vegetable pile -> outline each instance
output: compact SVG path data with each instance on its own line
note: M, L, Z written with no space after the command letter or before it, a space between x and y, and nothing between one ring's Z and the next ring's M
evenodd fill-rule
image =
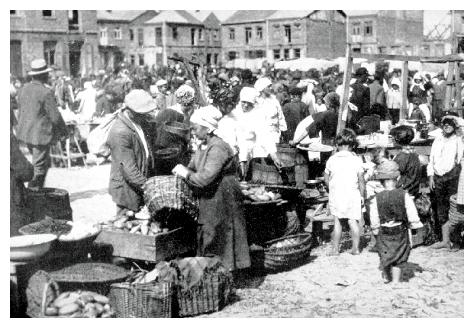
M73 292L62 292L52 303L48 305L45 311L45 316L56 317L54 316L77 318L105 318L112 317L114 313L110 306L109 301L107 297L94 292L77 290Z
M264 186L256 186L258 187L248 185L246 182L241 182L240 185L243 194L249 199L255 202L263 202L279 200L281 199L281 194L272 192L273 191L267 191Z
M289 238L291 239L287 239L283 240L271 245L269 248L271 249L280 248L292 246L298 245L299 241L297 238Z

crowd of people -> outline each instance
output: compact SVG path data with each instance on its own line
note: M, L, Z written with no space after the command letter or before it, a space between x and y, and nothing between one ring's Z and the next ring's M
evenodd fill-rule
M278 155L278 145L285 144L295 147L309 139L337 151L321 151L315 154L298 150L309 170L304 180L323 176L329 191L328 209L334 219L333 246L331 255L338 255L341 232L340 220L348 219L353 241L352 254L359 255L359 241L364 224L371 227L385 277L399 280L399 266L407 261L409 253L408 229L421 227L420 219L414 204L419 196L424 173L419 157L410 145L415 136L414 128L403 124L402 117L441 131L433 143L426 171L427 181L432 193L433 207L436 211L434 229L438 242L433 247L451 247L450 234L457 223L451 221L448 214L450 197L457 193L457 203L463 205L461 185L463 177L463 137L458 133L463 121L454 113L444 113L444 102L446 83L443 72L432 78L417 72L410 78L408 92L409 106L402 106L400 71L387 72L382 66L372 77L364 66L357 69L351 82L348 104L340 115L343 75L333 68L322 72L314 69L304 73L263 68L257 75L248 70L211 69L198 72L196 80L187 75L188 71L178 66L172 68L148 69L120 66L113 72L101 71L82 82L82 88L72 79L50 69L42 59L31 62L30 81L21 87L19 80L11 79L12 140L17 139L27 145L32 155L33 172L29 187L42 188L49 164L49 146L66 135L65 122L84 121L117 113L106 142L110 150L111 167L109 192L117 206L117 219L128 211L139 212L143 206L143 185L150 176L174 174L184 179L200 199L198 225L198 256L219 256L231 270L249 267L250 261L239 180L251 180L254 166L258 164L273 166L281 172L285 164ZM357 153L357 135L366 135L383 130L389 131L401 151L392 159L384 149L377 149L366 164ZM23 182L30 178L11 162L12 180ZM338 133L339 115L347 127ZM400 116L400 109L407 107L408 111Z

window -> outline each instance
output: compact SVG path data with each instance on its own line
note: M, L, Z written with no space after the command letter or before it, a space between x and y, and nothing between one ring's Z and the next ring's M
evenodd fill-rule
M257 50L255 56L257 58L262 58L266 57L266 52L263 50Z
M193 28L192 27L190 31L191 33L191 45L194 46L195 44L195 29Z
M355 48L352 48L352 52L355 53L356 53L360 54L361 52L361 48L359 47Z
M135 65L135 55L130 55L130 61L131 65Z
M218 55L216 52L214 55L214 64L217 65L218 61Z
M114 30L113 35L114 35L114 39L122 39L122 32L120 27L116 27Z
M56 41L44 41L43 45L44 49L44 58L47 64L50 66L55 64L55 55Z
M230 40L234 40L235 38L235 29L233 28L229 28L229 38Z
M247 45L252 37L252 28L250 27L246 27L245 30L245 39Z
M244 54L244 58L253 59L255 58L255 52L252 50L247 50L249 51L245 51Z
M352 26L352 35L360 35L360 23L353 23Z
M276 61L277 60L281 58L280 53L280 49L274 49L273 52L273 57Z
M411 46L405 46L405 54L409 56L413 55L413 47Z
M256 32L258 40L259 39L263 39L263 28L259 26L258 28L257 26L257 32Z
M229 51L231 52L228 52L228 60L233 60L237 58L238 56L237 57L237 52L233 51Z
M203 33L202 29L198 29L198 37L199 41L203 41L204 40Z
M391 49L391 54L400 54L400 46L392 46Z
M143 46L144 42L144 33L142 28L139 28L138 31L138 46Z
M430 54L430 46L428 45L424 45L422 48L422 56L429 56Z
M291 25L284 25L285 33L286 42L289 43L291 43Z
M144 65L144 55L142 54L137 55L139 56L139 65L142 66Z
M300 58L301 55L300 50L301 49L297 48L295 49L294 50L294 58Z
M219 37L219 31L220 30L216 29L214 30L213 31L213 40L218 41Z
M379 46L379 54L386 54L387 52L387 50L385 46L381 46L380 48Z
M107 28L105 27L101 28L100 29L99 35L100 37L100 43L102 44L106 44L107 42Z
M179 39L178 38L178 28L176 27L172 27L172 38L175 40Z
M10 10L10 15L17 15L17 11L15 10Z
M129 31L130 41L134 41L134 30L133 29L129 29Z
M53 11L51 10L42 10L42 16L45 17L53 17Z
M373 27L372 22L368 21L370 22L365 22L364 33L365 36L372 36L373 32Z
M289 55L290 49L284 49L284 58L285 60L289 59L290 56Z
M206 58L206 62L209 66L211 64L212 56L212 54L207 54Z
M160 27L156 27L155 30L155 45L161 45L162 43L162 28Z
M78 30L79 28L79 11L77 10L69 10L68 13L68 26L69 30Z

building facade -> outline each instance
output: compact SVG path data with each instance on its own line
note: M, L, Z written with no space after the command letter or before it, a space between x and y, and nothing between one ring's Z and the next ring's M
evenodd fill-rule
M308 57L319 58L333 58L345 55L346 33L346 17L344 12L333 10L290 10L288 11L238 11L222 24L222 45L223 59L227 61L239 58L253 59L258 58L264 58L270 61Z
M424 38L421 50L421 56L442 56L454 53L464 53L464 10L452 10L446 13L449 18L449 25L444 24L435 26Z
M86 75L95 73L100 67L98 46L99 42L96 11L88 10L10 10L10 73L16 76L25 76L29 70L31 61L38 58L44 58L49 65L57 68L72 76Z
M363 11L355 12L349 16L349 42L353 53L372 54L389 54L412 55L420 55L423 38L423 10L380 10L378 11Z

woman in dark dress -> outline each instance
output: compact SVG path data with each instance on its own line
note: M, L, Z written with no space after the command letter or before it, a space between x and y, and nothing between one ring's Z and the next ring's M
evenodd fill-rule
M223 116L214 106L206 106L195 111L191 118L192 134L198 141L198 148L187 168L179 164L173 169L173 173L184 178L199 198L198 239L197 256L218 256L229 270L243 269L250 266L249 246L247 241L246 224L242 208L243 197L236 175L237 164L233 151L229 145L213 133L217 127L218 120Z
M398 126L390 131L390 136L391 134L395 141L401 147L401 151L395 156L394 161L399 165L400 177L397 183L397 188L400 188L408 192L410 196L414 197L419 193L419 189L422 173L421 163L420 163L418 154L414 151L413 147L410 147L410 143L414 137L414 132L412 128L408 126Z

